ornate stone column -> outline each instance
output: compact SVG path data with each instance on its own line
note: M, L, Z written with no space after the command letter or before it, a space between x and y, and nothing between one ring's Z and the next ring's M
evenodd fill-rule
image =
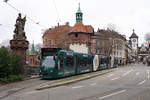
M21 57L21 61L20 62L23 66L25 69L26 61L26 51L28 48L29 43L26 39L25 32L24 33L24 28L26 20L26 17L22 18L21 19L21 15L19 12L18 17L16 21L14 33L13 38L14 39L10 40L10 46L13 54L15 54Z

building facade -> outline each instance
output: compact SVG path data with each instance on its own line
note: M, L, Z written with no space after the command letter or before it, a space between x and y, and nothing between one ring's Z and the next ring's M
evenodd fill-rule
M95 54L106 56L110 56L111 45L109 44L111 44L109 38L106 37L105 34L101 33L99 29L97 32L96 31L92 37L91 35L91 42L90 53Z
M91 41L91 37L94 33L94 28L90 25L84 25L83 22L83 13L81 11L80 6L80 4L77 12L76 15L76 22L72 29L69 31L68 36L67 42L69 45L69 49L70 49L76 52L85 53L89 53L89 46Z
M111 61L113 65L114 59L118 59L118 62L121 66L121 64L125 64L126 60L126 38L122 35L115 31L107 29L107 30L102 29L102 30L97 31L104 37L101 39L101 44L99 45L104 46L102 47L106 49L101 50L104 52L103 55L107 55L106 54L111 57ZM103 43L104 41L104 45Z
M143 62L146 58L147 60L148 54L148 47L143 44L142 44L140 48L139 46L138 54L139 58L138 56L139 60L139 61Z
M71 27L67 21L65 25L59 25L59 24L53 28L49 28L49 29L45 31L42 37L43 41L43 47L60 47L66 49L68 49L68 46L66 42L68 34L67 36L67 34L71 29Z

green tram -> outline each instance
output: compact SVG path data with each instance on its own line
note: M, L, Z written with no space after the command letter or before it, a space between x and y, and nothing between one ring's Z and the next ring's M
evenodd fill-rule
M77 53L71 50L62 50L59 48L44 48L41 50L42 56L42 58L40 70L40 77L43 79L53 79L65 77L75 75L89 72L96 71L101 69L99 58L99 56L97 55L89 54Z

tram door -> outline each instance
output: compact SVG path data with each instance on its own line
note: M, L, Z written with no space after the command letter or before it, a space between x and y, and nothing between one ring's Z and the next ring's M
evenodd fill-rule
M58 64L57 69L57 73L59 77L64 77L64 69L65 63L64 62L64 58L65 57L62 56L58 57Z
M65 76L68 76L76 74L75 73L74 59L74 56L66 56L65 61L65 65L64 72Z

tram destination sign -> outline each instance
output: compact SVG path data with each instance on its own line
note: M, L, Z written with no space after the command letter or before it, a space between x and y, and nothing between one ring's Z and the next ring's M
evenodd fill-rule
M41 48L41 52L42 56L52 56L56 54L60 49L61 51L61 48Z

